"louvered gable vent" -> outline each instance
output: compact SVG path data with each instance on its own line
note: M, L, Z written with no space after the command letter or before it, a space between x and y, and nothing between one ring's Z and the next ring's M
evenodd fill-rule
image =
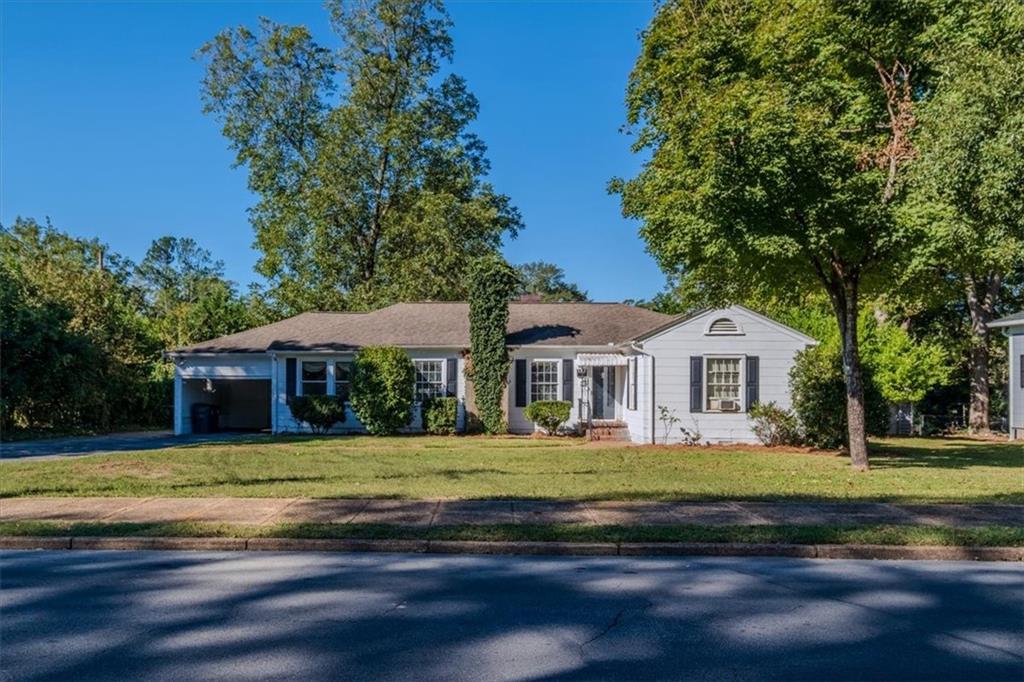
M732 320L728 318L719 318L713 322L708 329L708 334L738 334L739 330L738 325Z

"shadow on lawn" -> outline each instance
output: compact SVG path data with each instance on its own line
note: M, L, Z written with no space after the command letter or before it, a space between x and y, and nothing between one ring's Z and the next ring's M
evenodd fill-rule
M897 442L888 442L873 446L871 452L871 466L878 469L899 468L965 469L980 466L1019 469L1024 466L1024 447L1017 448L1003 444L981 444L961 442L936 441L934 446L923 447L918 440L911 444L902 445Z

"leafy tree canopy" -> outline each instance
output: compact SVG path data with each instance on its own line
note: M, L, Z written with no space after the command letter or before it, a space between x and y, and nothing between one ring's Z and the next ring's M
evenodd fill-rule
M516 266L521 285L518 291L519 296L529 295L538 296L542 302L579 302L588 300L587 293L579 288L577 284L565 281L565 274L562 268L552 263L541 261L533 261Z
M627 88L628 121L638 132L634 150L651 154L639 175L628 182L614 181L611 189L621 192L625 215L643 220L641 234L665 271L676 276L685 273L721 302L802 293L815 289L828 295L842 335L851 458L858 469L867 467L863 384L856 329L861 293L883 289L899 259L919 235L913 227L895 219L893 205L913 149L908 136L914 125L913 108L929 87L925 34L934 20L932 5L915 1L778 3L770 0L674 0L661 6L643 37L643 48Z
M970 408L969 425L975 431L989 430L991 359L1000 357L987 325L1020 296L1024 258L1024 79L1024 4L993 0L967 3L943 3L941 18L932 29L936 86L917 111L919 125L913 140L917 154L912 162L903 219L926 233L902 279L902 301L912 309L943 307L959 297L966 309L969 329Z
M478 104L461 77L441 72L453 54L449 19L439 0L375 0L365 3L330 1L326 4L341 47L331 48L317 44L306 28L262 21L256 30L242 27L223 31L199 51L207 69L202 89L206 112L217 116L240 164L249 170L249 185L259 198L251 214L261 257L256 269L269 280L271 297L287 312L371 307L408 299L454 300L466 297L466 267L470 259L496 250L504 234L515 235L522 225L518 211L484 179L488 169L484 143L467 129L477 115Z
M141 288L158 334L168 349L239 331L263 322L254 315L250 302L237 294L233 283L224 278L223 262L214 259L209 251L200 247L193 239L167 236L154 240L142 262L135 269L135 280Z
M162 385L150 383L161 347L149 321L141 312L143 294L129 284L133 264L112 253L99 241L76 238L33 220L18 218L12 226L0 229L1 320L0 331L3 397L3 429L106 429L129 420L142 424L164 418L171 403Z

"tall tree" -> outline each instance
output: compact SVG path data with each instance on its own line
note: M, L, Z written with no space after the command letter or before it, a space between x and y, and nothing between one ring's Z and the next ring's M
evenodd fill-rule
M135 274L152 304L159 304L163 299L171 303L190 302L196 300L203 283L209 280L222 278L224 274L224 265L222 261L214 260L210 252L200 247L193 239L164 236L153 241L141 263L136 267Z
M611 185L622 194L624 214L644 220L641 233L666 272L694 277L723 302L755 295L797 293L816 288L827 293L841 335L850 457L854 468L868 468L863 381L857 326L861 297L883 285L896 257L904 251L914 232L895 219L893 206L907 162L914 153L908 137L915 122L913 108L926 86L920 38L931 20L928 4L911 1L873 2L738 0L673 0L661 6L644 34L642 52L631 75L627 93L628 121L639 130L634 149L652 155L636 178Z
M993 1L949 4L935 29L937 82L933 96L919 108L920 132L913 140L920 153L911 166L911 190L908 205L908 218L921 224L928 234L917 251L911 275L925 274L926 297L934 298L935 292L947 295L950 287L962 297L969 317L970 338L969 359L970 394L968 426L973 432L989 431L992 336L989 327L1013 284L1013 273L1024 269L1024 79L1024 4Z
M565 281L565 274L562 268L552 263L541 261L533 261L516 266L521 284L518 292L519 296L530 295L538 296L542 302L579 302L588 300L587 293L579 288L577 284Z
M260 198L251 213L261 257L256 269L270 280L270 294L287 310L369 307L403 299L451 300L465 297L467 262L497 249L504 234L515 235L522 225L518 211L483 179L488 170L484 143L467 129L478 113L478 103L459 76L440 73L453 54L449 19L439 0L373 0L357 3L328 0L327 9L342 46L335 50L318 45L305 27L279 25L264 19L255 32L243 27L224 31L199 50L206 64L203 94L206 112L217 115L239 163L249 169L249 186Z
M214 259L209 251L200 247L193 239L164 236L154 241L142 261L135 269L135 279L145 295L149 314L165 346L176 347L239 331L254 325L248 302L238 295L232 282L225 279L223 262Z

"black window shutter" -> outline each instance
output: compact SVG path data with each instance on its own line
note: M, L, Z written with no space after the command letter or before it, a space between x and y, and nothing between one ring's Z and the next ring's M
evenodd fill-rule
M690 361L690 412L703 412L703 356L691 356Z
M1020 383L1021 388L1024 388L1024 354L1022 354L1019 359L1019 363Z
M296 394L297 364L296 358L286 358L286 401L290 402L290 401Z
M446 395L449 397L457 397L457 359L448 357L446 365L446 381L447 385L446 390Z
M571 359L563 359L562 364L562 400L572 402L574 399L573 391L574 381L574 361Z
M524 359L517 359L514 366L515 368L514 376L515 388L515 407L525 407L527 404L527 361Z
M750 407L759 401L759 356L747 356L746 361L746 403L745 408L749 411Z

